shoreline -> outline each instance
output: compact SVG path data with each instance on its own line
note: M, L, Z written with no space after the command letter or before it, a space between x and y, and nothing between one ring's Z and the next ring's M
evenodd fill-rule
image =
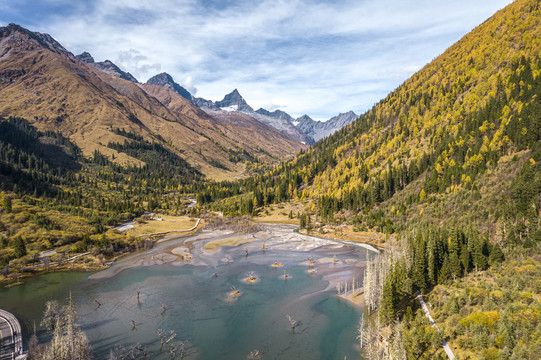
M188 230L174 230L167 232L179 232L182 234L144 234L150 238L154 236L167 235L153 241L154 246L150 249L142 249L130 251L114 255L112 258L106 260L105 264L99 265L88 265L84 263L69 262L60 264L50 265L47 269L43 266L28 266L23 268L23 271L10 273L6 276L0 274L0 286L8 288L15 287L24 283L20 280L29 279L38 276L51 273L68 271L85 272L98 272L110 269L112 265L125 258L133 255L146 253L151 250L159 244L177 239L186 238L198 234L203 228L200 224L200 218L195 226ZM83 259L88 256L95 257L91 254L85 254L76 254L72 260ZM12 283L15 279L16 281Z
M293 223L276 221L276 222L259 222L270 226L257 232L258 238L243 244L237 245L231 244L227 239L249 235L231 231L207 229L198 222L189 232L183 231L179 234L169 234L153 241L154 246L150 249L141 249L116 255L103 264L91 266L84 263L66 263L54 268L42 269L29 269L14 276L2 277L0 284L6 287L12 287L24 283L20 280L50 273L63 271L96 272L88 277L93 280L112 278L125 269L142 266L158 265L167 263L178 266L189 264L214 266L222 260L212 259L212 255L222 252L225 248L234 247L238 248L251 247L251 251L260 251L261 247L254 248L251 242L263 242L266 250L285 251L300 251L307 252L319 249L324 249L331 252L347 246L364 247L360 242L350 243L341 238L321 237L311 233L303 235ZM352 297L334 294L358 306L361 301ZM206 240L209 240L215 244L212 249L205 248ZM320 259L319 264L329 263L330 259ZM195 257L193 251L197 252Z
M364 307L364 290L361 289L349 294L336 294L337 297L345 300L358 307Z

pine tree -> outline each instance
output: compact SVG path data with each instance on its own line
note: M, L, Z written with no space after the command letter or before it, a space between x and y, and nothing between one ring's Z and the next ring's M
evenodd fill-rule
M11 196L3 192L2 193L2 207L6 212L7 213L11 213L12 211L12 200Z
M412 269L412 279L414 290L419 290L423 292L427 289L426 278L426 267L425 250L424 243L422 240L417 246L416 250L414 254L414 261Z
M499 244L494 244L491 248L490 256L488 261L491 266L496 265L502 263L505 257L501 248Z
M453 251L453 252L450 253L449 258L449 275L454 278L463 276L462 275L462 263L461 263L457 253Z
M449 259L447 254L444 254L444 257L441 269L440 270L438 276L438 281L439 283L443 283L447 281L450 277L451 272L449 268Z
M18 236L13 239L12 243L12 247L14 248L16 258L20 258L26 255L27 251L26 246L23 239L19 236Z
M303 212L301 216L300 214L300 228L302 229L306 228L306 214L304 213Z
M473 240L473 253L472 255L474 264L478 270L486 270L488 266L488 257L487 259L488 252L487 247L488 249L488 244L486 239L475 236Z
M465 273L469 272L471 269L471 253L466 243L462 247L460 258L462 265L462 267Z
M438 257L435 241L431 233L429 239L427 246L427 270L429 285L433 286L437 284L437 276L438 272L437 255Z
M397 294L395 280L391 269L391 274L387 276L384 282L381 302L380 313L380 321L383 323L391 323L394 319L397 308L398 302L398 296Z

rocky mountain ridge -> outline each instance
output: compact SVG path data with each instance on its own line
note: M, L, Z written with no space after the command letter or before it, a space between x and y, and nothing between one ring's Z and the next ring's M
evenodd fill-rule
M139 81L132 75L128 72L122 70L115 64L111 60L106 60L102 62L95 62L95 61L91 54L87 52L84 52L76 56L76 58L87 64L88 64L112 76L136 83Z
M218 101L209 100L191 95L186 89L174 81L171 75L167 73L161 73L149 79L146 83L156 85L167 87L208 113L212 116L217 116L221 111L230 112L240 112L273 127L282 133L296 140L307 144L311 144L333 133L339 129L355 120L358 116L352 111L338 115L325 122L312 120L309 116L305 115L295 119L287 113L281 110L269 111L260 107L256 112L245 100L237 89L225 95L223 99ZM228 115L229 118L235 115Z
M330 135L340 129L356 120L359 116L352 111L341 113L324 122L314 120L307 115L303 115L295 120L295 126L304 133L312 137L316 141L317 141Z
M265 109L261 108L255 111L246 102L237 89L225 96L223 100L214 102L200 98L192 98L192 101L198 106L204 110L221 111L239 111L252 117L259 121L272 126L284 134L304 143L308 144L312 144L317 141L328 136L343 127L354 121L358 116L352 111L340 114L326 121L316 121L312 119L306 114L296 119L291 116L287 113L281 110L269 111Z
M174 79L167 73L164 72L154 76L147 80L146 84L149 84L163 86L171 89L184 98L191 101L193 96L183 87L174 81Z
M175 81L170 74L163 72L148 79L145 84L162 86L170 89L179 95L188 100L204 111L212 111L211 116L217 116L220 111L233 112L237 111L245 114L264 124L270 125L285 135L305 144L311 144L333 133L356 119L357 115L351 111L343 114L342 113L326 121L315 121L306 114L296 119L280 109L271 111L261 108L255 111L245 100L237 89L225 95L221 101L214 101L196 97ZM128 72L123 71L119 67L109 60L97 63L89 52L83 52L75 57L80 60L109 75L138 84L138 80Z

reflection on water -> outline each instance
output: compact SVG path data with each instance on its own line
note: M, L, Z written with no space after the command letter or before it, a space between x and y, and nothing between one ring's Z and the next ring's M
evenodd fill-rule
M148 266L128 267L108 278L89 279L85 273L54 273L30 279L23 286L0 290L0 307L12 311L28 325L39 322L45 301L52 298L65 300L70 290L79 310L80 322L91 342L97 358L104 358L114 346L130 347L139 343L147 348L153 359L169 359L166 347L160 352L160 340L156 330L173 331L178 335L173 342L186 341L186 359L246 359L252 350L258 349L263 359L329 359L360 358L355 346L356 328L360 314L360 309L335 296L336 290L327 279L361 280L366 251L353 247L321 247L306 251L293 251L274 246L266 239L267 251L261 251L260 238L248 245L237 247L228 247L211 253L198 250L206 240L191 246L195 265L173 262ZM313 257L318 273L311 275L307 273L306 258ZM236 301L228 301L228 295L234 288L240 292ZM300 322L293 333L287 315ZM252 284L245 282L246 277L253 274L259 280ZM277 259L285 264L282 269L270 266ZM329 260L335 253L340 262L336 264ZM245 246L251 246L249 256L245 256ZM121 262L125 265L131 263L128 257ZM228 254L231 262L222 260ZM155 252L165 251L170 244ZM289 276L284 279L284 269Z

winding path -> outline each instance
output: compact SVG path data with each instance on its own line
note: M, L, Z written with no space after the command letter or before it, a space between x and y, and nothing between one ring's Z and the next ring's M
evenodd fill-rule
M442 337L439 329L437 325L434 321L423 298L421 293L417 290L416 295L416 296L419 301L420 302L423 309L426 317L428 318L431 325L436 328L442 339L442 345L449 359L451 360L455 359L455 357L449 345L448 345L446 340Z
M14 315L4 310L0 310L0 360L13 360L26 359L26 355L23 355L21 325Z

